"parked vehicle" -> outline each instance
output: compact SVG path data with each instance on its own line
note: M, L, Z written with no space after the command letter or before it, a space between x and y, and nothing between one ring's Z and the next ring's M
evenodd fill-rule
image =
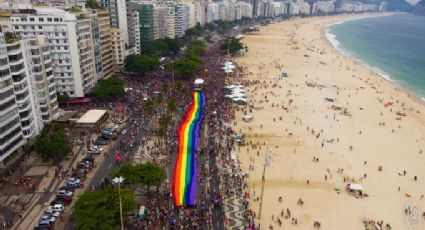
M64 210L64 206L61 204L56 204L52 206L49 206L48 210L59 212L65 211Z
M96 145L105 145L109 144L109 140L107 140L101 137L100 138L99 136L95 142Z
M75 187L73 186L66 185L61 187L60 186L59 190L63 190L71 192L75 192Z
M71 196L72 197L73 196L73 192L64 190L59 190L57 193L57 195L62 195Z
M41 220L36 224L34 229L37 230L49 230L53 229L53 226L50 221L45 220Z
M60 212L58 212L51 210L47 210L43 213L45 214L49 214L57 218L58 217L60 216Z
M100 154L103 150L104 149L98 146L92 146L88 151L89 154Z
M121 133L123 135L127 134L128 130L127 129L123 129Z
M92 165L95 161L96 160L92 157L87 157L83 159L82 160L82 161L86 161L92 163Z
M80 163L79 161L78 168L83 169L91 169L93 165L91 162L87 161L81 161Z
M56 198L57 199L62 201L66 203L67 204L71 203L73 199L73 198L72 196L64 195L57 195Z
M42 221L48 221L53 224L56 220L56 219L53 215L49 214L43 214L40 219Z
M66 203L64 201L56 199L57 200L53 200L50 204L52 206L56 205L57 204L65 205L64 204ZM47 211L49 211L48 209Z

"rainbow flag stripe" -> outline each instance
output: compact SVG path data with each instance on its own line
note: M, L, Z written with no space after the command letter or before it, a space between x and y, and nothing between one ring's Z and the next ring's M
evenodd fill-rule
M175 206L181 206L185 205L190 206L195 206L196 185L197 181L197 164L196 151L199 141L199 129L203 114L205 103L205 97L203 93L199 91L195 91L193 94L193 101L191 106L186 113L184 118L180 124L178 130L178 154L175 163L174 174L172 184L172 190Z

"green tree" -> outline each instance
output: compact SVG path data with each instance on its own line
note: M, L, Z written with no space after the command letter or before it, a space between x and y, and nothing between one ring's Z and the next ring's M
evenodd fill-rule
M141 178L140 180L141 174L140 170L138 170L138 168L132 165L132 164L128 162L124 162L122 163L121 163L116 171L111 174L112 177L117 177L122 176L124 179L125 177L124 184L133 185L141 183Z
M155 70L159 68L160 64L158 56L154 55L130 55L126 57L124 67L127 72L139 73L143 75L151 71Z
M175 98L170 98L167 104L167 111L170 112L175 112L177 108L176 102Z
M86 5L88 8L95 9L101 9L101 6L94 0L87 0Z
M57 161L61 159L66 155L72 150L68 142L68 141L65 137L65 132L63 126L55 124L45 126L41 134L38 138L35 145L35 151L42 156L45 160L53 159Z
M244 46L240 40L241 39L239 39L232 37L231 38L227 38L224 40L220 46L220 49L226 52L227 53L228 51L231 55L235 55L237 54L242 50L244 49Z
M148 114L152 114L154 110L154 102L151 100L147 100L145 103L145 109Z
M141 175L142 173L141 179L141 183L146 186L148 187L148 193L149 191L151 186L157 186L161 184L165 177L165 169L162 167L150 162L146 162L148 163L142 164L140 165Z
M99 81L95 87L94 88L92 93L95 98L101 101L105 101L111 98L118 97L125 95L124 84L123 80L117 77L113 76L108 79Z
M118 188L108 187L107 188L92 192L86 192L82 194L76 202L73 214L77 228L77 229L94 230L100 229L105 230L112 230L119 224L120 218ZM136 203L133 191L125 189L120 189L123 213L124 215L132 210L136 207Z
M165 66L169 73L174 72L175 77L185 79L187 79L195 75L200 69L200 64L201 64L198 57L194 56L188 56L174 61L174 64L170 64L170 63Z

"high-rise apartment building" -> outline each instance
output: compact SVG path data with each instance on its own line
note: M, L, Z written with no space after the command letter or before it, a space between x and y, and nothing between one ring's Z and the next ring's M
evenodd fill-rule
M38 35L46 35L49 39L49 44L51 49L53 64L53 71L56 83L56 89L59 94L67 94L71 97L83 97L90 89L94 80L88 79L96 76L87 76L84 80L81 73L87 71L82 69L80 62L80 38L79 31L89 34L88 29L90 29L90 25L84 30L85 23L79 23L75 14L60 9L50 8L33 8L35 9L22 10L18 13L12 14L11 19L12 29L24 38L31 37ZM77 22L81 27L78 31Z
M158 13L155 8L155 4L151 2L129 2L130 10L138 12L139 19L140 33L140 46L142 51L149 41L153 40L158 38L158 34L157 13Z
M105 9L109 11L110 23L111 28L118 28L122 30L126 46L128 46L129 42L128 32L127 13L127 1L125 0L97 0L98 3Z
M14 34L10 32L6 32L6 47L9 67L10 73L12 76L15 99L17 106L24 138L29 138L38 135L42 128L40 122L38 122L37 113L38 109L36 105L37 103L36 98L32 89L32 83L29 68L31 68L31 71L37 74L42 73L43 71L42 63L33 61L29 59L38 54L38 50L30 49L28 53L31 57L26 55L24 41Z
M98 22L100 41L100 47L104 78L109 78L114 72L114 60L112 46L112 41L111 28L109 22L110 20L108 11L104 10L97 10L96 13L98 18ZM123 32L122 34L121 34L125 42L125 37Z
M34 37L26 39L24 43L28 59L29 65L30 78L32 89L35 93L37 103L35 104L37 108L36 112L36 122L41 122L44 124L48 124L59 116L58 109L58 104L56 92L55 81L53 73L52 61L48 38L44 35L38 35ZM40 128L44 126L39 123Z
M139 12L137 11L127 11L128 30L129 42L129 49L133 49L133 53L138 54L139 54L141 49L140 44L140 29L139 16Z
M114 65L114 69L117 71L122 71L124 65L125 53L126 52L124 38L123 33L125 33L121 30L116 28L112 28L111 31L112 46Z
M175 7L175 36L177 37L181 37L185 35L185 31L189 29L189 22L190 12L189 14L190 9L188 5L184 4L177 4Z
M25 144L25 141L21 127L20 116L14 92L14 85L8 61L8 52L6 46L6 40L2 31L0 29L0 168L4 168L4 162L9 156L20 148ZM12 38L7 38L10 42Z

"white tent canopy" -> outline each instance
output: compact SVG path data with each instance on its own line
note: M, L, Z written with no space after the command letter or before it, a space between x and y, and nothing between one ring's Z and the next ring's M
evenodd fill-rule
M203 79L199 78L197 78L196 80L195 78L194 84L204 84L205 81Z
M86 112L81 118L76 121L77 124L86 125L95 124L98 120L102 118L102 116L108 111L106 110L90 110Z

